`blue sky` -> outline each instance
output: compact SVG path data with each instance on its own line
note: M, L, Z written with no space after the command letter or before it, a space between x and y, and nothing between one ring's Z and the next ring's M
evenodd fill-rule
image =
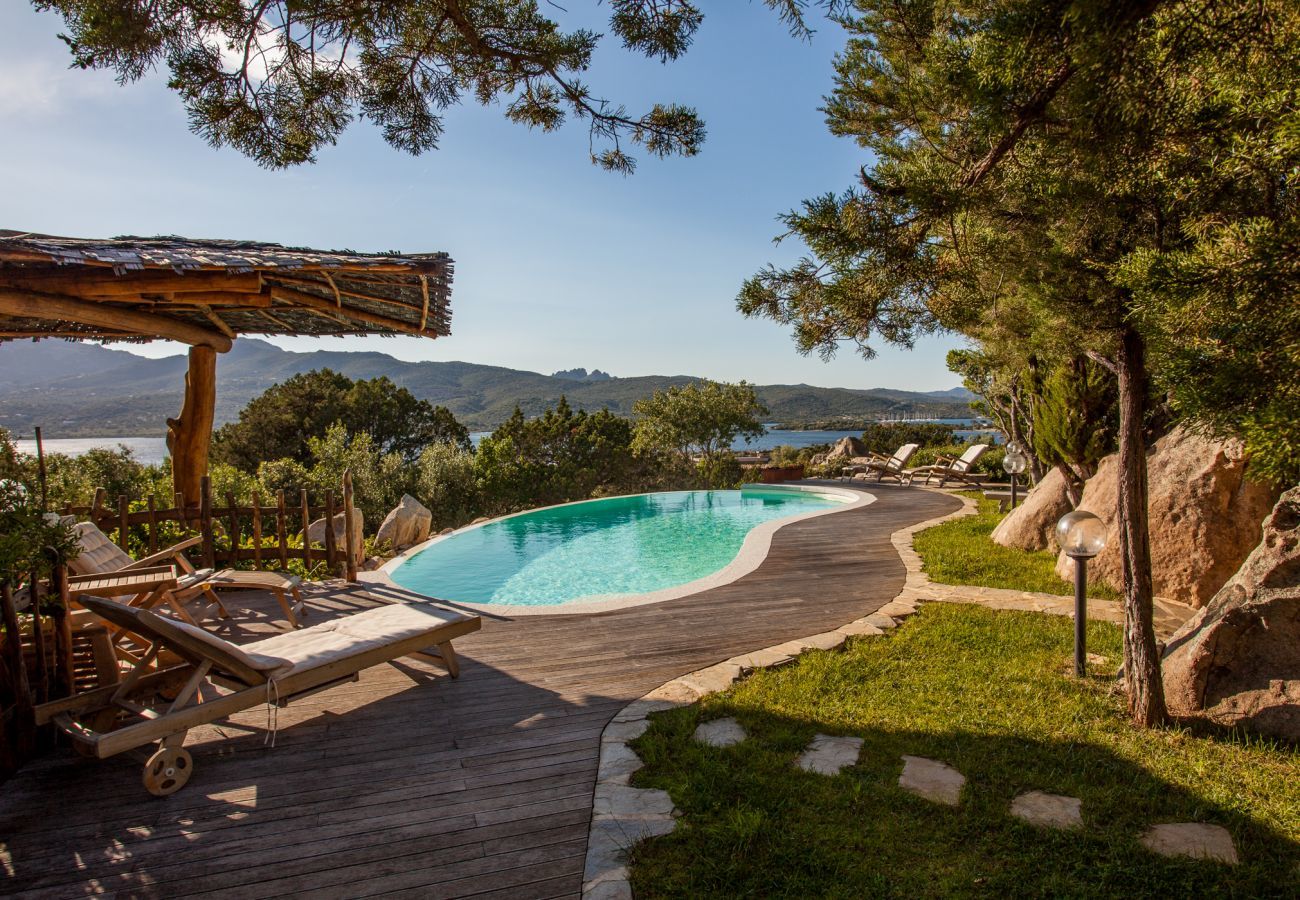
M666 66L628 53L607 36L586 79L598 93L639 112L658 100L697 106L710 133L699 157L659 160L639 155L638 172L629 178L601 171L587 160L587 128L576 122L548 135L507 123L498 108L469 104L448 112L441 148L416 158L389 148L368 124L356 124L314 164L278 172L263 170L231 149L214 150L188 131L184 110L161 74L122 88L106 73L69 71L67 51L56 38L62 20L20 1L0 8L0 165L8 175L0 227L79 236L178 234L370 251L448 251L456 262L452 337L435 341L411 338L275 339L287 349L375 349L409 360L460 360L547 372L580 365L623 376L680 373L754 382L930 390L957 385L943 360L955 337L927 338L910 352L881 347L876 360L864 361L846 346L831 364L797 354L788 330L766 320L745 320L733 307L741 282L767 262L790 263L802 249L794 242L773 247L777 215L810 196L847 187L865 156L852 142L829 136L818 108L832 85L831 59L843 42L839 27L823 21L812 43L798 41L759 3L704 3L707 18L687 56ZM606 31L608 7L588 2L555 13L567 28L580 23ZM129 349L155 356L178 351L162 343Z

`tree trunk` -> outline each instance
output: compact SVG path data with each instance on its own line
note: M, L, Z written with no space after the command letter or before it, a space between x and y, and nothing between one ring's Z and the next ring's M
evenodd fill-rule
M207 346L192 346L189 352L189 368L186 376L183 406L179 417L168 421L167 445L172 457L174 492L182 494L187 507L200 503L200 480L207 473L209 450L215 413L216 373L216 350Z
M1130 325L1121 331L1118 358L1119 401L1120 405L1118 502L1117 506L1125 608L1124 661L1126 687L1130 714L1137 724L1149 727L1163 724L1167 718L1153 620L1153 594L1147 508L1147 469L1143 419L1147 398L1147 380L1143 339Z

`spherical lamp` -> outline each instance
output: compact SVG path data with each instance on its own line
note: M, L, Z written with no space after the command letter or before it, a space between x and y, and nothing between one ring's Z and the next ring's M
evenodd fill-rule
M1027 459L1016 443L1008 443L1002 463L1005 472L1009 473L1011 486L1011 509L1015 508L1017 504L1017 489L1018 485L1017 476L1026 469Z
M1081 678L1086 675L1086 612L1087 561L1102 551L1106 544L1106 525L1098 516L1085 510L1074 510L1061 518L1057 525L1057 538L1063 552L1073 559L1075 570L1075 675Z

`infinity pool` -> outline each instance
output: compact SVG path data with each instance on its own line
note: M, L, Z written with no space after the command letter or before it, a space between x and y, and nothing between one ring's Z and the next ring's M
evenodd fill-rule
M519 514L453 533L394 565L387 573L398 585L442 601L544 607L645 594L684 585L717 573L735 560L750 532L764 523L837 508L855 499L844 491L817 492L749 487L735 491L684 491L624 496L563 505Z

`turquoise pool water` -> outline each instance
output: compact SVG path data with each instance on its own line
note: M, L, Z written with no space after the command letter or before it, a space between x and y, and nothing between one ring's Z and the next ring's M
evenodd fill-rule
M465 603L555 606L601 596L642 594L682 585L717 572L736 558L748 533L760 523L840 506L846 500L805 492L747 489L740 491L692 491L657 493L596 500L524 513L448 536L408 559L389 575L400 586L439 599Z

